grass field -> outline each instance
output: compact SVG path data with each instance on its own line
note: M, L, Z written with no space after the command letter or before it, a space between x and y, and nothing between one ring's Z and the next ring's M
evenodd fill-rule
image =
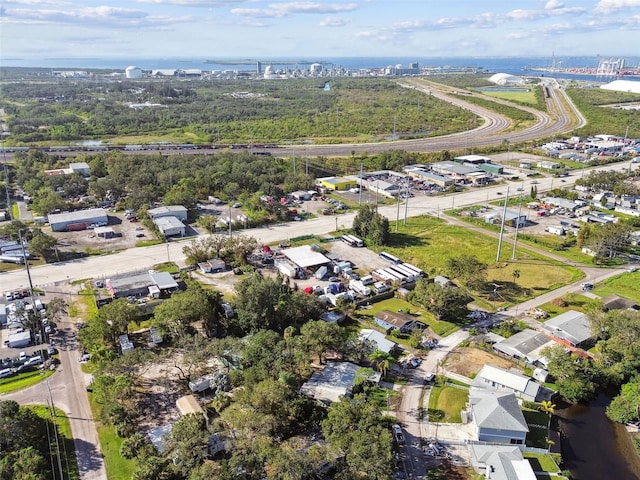
M565 264L542 256L523 248L518 249L518 260L511 260L512 248L503 248L499 263L495 262L498 240L469 230L460 226L447 224L444 220L429 216L408 218L406 225L400 225L399 232L392 234L390 245L383 247L386 251L422 268L431 278L436 275L446 275L446 263L448 259L471 251L475 257L489 265L488 274L488 282L500 283L501 287L495 296L491 290L483 292L472 292L476 305L494 310L499 306L521 302L582 278L581 271ZM514 270L518 270L519 277L514 277Z
M23 389L41 382L51 376L55 372L50 370L36 370L36 371L20 373L12 377L5 378L0 380L0 394L4 394Z
M520 103L528 104L535 107L538 103L533 88L525 92L513 91L495 91L489 90L480 92L484 95L489 96L505 100Z
M539 454L524 452L523 457L527 459L530 463L534 471L542 471L552 473L556 473L560 471L558 466L555 462L551 456Z
M397 298L393 298L372 304L370 308L356 311L360 315L370 317L373 323L373 318L379 311L388 310L392 312L396 312L401 310L413 314L419 313L416 319L428 325L438 336L445 336L451 334L460 327L450 322L442 321L438 321L430 314L404 300ZM389 337L393 342L402 343L401 339L393 337Z
M467 389L448 386L441 384L439 382L431 388L428 410L430 419L439 421L445 423L462 423L461 410L464 409L469 397L469 393Z
M57 430L62 439L60 452L63 477L68 480L75 480L79 479L79 474L77 466L76 454L70 424L68 419L62 410L55 408L54 412L55 416L52 418L51 412L48 406L44 405L33 405L28 407L36 413L39 417L55 421Z
M597 295L604 297L613 294L617 294L640 303L640 289L637 287L640 282L640 271L636 272L625 272L618 276L611 278L600 284L596 285L596 288L592 291Z

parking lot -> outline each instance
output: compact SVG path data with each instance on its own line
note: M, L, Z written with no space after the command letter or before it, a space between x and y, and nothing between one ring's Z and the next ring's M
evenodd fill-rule
M149 231L140 221L130 221L124 217L122 213L108 212L108 227L113 228L114 234L111 238L103 238L95 234L94 230L85 230L69 232L53 232L50 234L58 240L58 247L60 251L76 252L83 252L88 249L93 250L120 250L135 247L137 242L142 240L155 238L153 233Z

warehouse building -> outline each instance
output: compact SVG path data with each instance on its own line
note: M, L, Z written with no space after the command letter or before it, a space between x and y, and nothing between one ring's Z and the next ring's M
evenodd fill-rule
M106 211L101 208L92 208L94 209L81 210L56 214L51 214L47 217L53 232L83 230L92 224L102 226L108 224L108 217Z
M179 205L172 205L168 206L163 206L147 210L147 213L152 220L156 220L157 218L170 217L174 217L182 221L187 220L187 214L188 212L186 207Z
M105 285L113 298L134 297L141 297L150 296L156 298L165 295L169 295L180 287L178 284L168 272L161 272L149 271L147 272L110 279L105 280Z
M329 191L348 190L353 187L357 186L357 181L355 177L327 177L323 178L318 178L317 183L322 187Z
M164 237L179 236L184 236L186 229L184 224L177 217L171 216L164 216L162 217L156 218L153 220L159 231Z

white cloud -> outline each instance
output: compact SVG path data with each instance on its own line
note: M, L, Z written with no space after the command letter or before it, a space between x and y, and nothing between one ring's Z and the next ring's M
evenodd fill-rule
M209 8L240 4L249 2L252 0L134 0L138 3L142 3L164 5L170 5L186 7L211 7Z
M268 5L268 8L263 9L255 8L236 8L231 10L231 13L243 16L271 18L278 17L284 17L295 14L328 14L345 12L349 12L358 8L358 4L354 3L347 3L343 4L335 3L303 2L287 2L283 3L273 3Z
M323 27L341 27L346 25L352 21L351 19L331 16L328 16L321 20L319 25Z
M601 0L595 5L594 12L597 14L608 14L616 12L623 10L628 10L640 7L640 0Z
M141 10L127 8L103 6L93 7L79 7L68 9L5 9L3 18L5 22L16 24L74 24L80 26L89 26L127 28L161 27L179 22L192 21L191 17L169 17L153 16Z
M549 10L556 9L564 7L563 3L557 0L549 0L545 5L544 10Z

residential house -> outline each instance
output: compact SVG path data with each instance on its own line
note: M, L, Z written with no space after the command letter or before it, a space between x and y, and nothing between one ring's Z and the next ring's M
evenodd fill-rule
M606 297L602 298L603 307L606 311L627 309L639 311L640 310L640 306L634 301L616 294L613 294Z
M566 312L548 320L542 325L545 330L555 337L573 347L578 347L586 343L592 339L591 326L590 322L585 314L574 310L570 310Z
M486 364L480 370L472 382L472 386L500 392L509 392L526 401L537 402L550 399L555 393L536 382L528 376L492 365Z
M357 371L360 367L358 365L348 362L328 362L321 371L315 372L307 382L301 386L300 393L326 403L339 402L341 397L349 397L353 388Z
M362 329L358 335L358 339L362 341L368 341L372 343L376 349L386 353L390 353L395 350L398 346L396 343L387 339L384 334L376 330L370 329Z
M524 360L532 364L540 363L545 364L546 362L541 352L547 347L555 343L545 333L539 332L529 329L525 329L513 335L494 344L494 350L514 358Z
M401 333L410 333L415 328L419 326L420 322L417 322L415 318L403 312L393 312L386 310L384 310L377 313L374 317L374 322L379 326L385 329L386 331L397 330Z
M488 445L470 444L468 447L472 467L487 479L496 480L535 480L537 478L529 461L523 458L520 448L516 446L498 445Z
M524 445L529 430L525 419L515 395L511 393L500 392L481 388L471 387L469 398L469 412L474 423L477 440L490 443Z

